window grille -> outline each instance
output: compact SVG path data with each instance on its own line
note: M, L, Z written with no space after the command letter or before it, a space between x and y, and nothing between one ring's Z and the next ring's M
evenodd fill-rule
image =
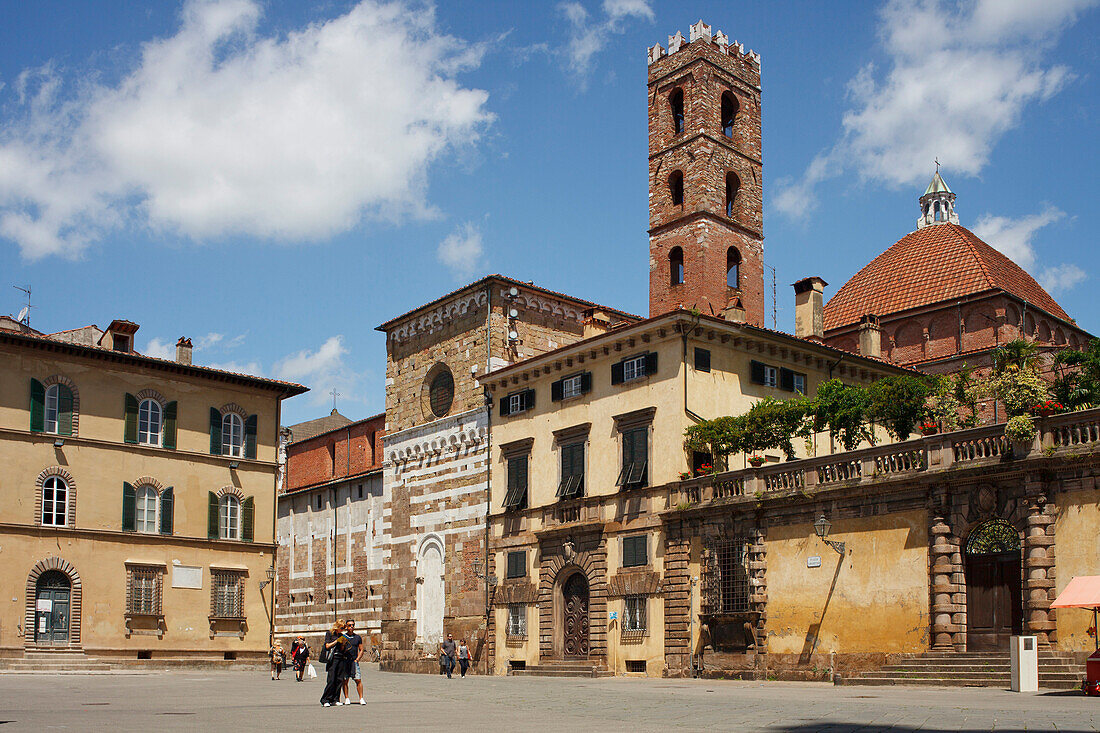
M527 633L526 614L526 606L522 604L509 604L508 609L508 615L506 633L507 637L526 637Z
M635 595L624 597L624 610L621 626L623 634L644 634L646 630L646 597L641 595Z
M129 570L129 595L127 605L128 613L135 615L162 615L162 573L159 568L146 566L131 566Z
M243 573L233 571L211 570L212 590L212 601L211 616L218 618L243 618Z
M717 541L709 544L704 575L704 601L709 613L735 613L749 610L749 581L747 563L747 539L740 537L732 540Z

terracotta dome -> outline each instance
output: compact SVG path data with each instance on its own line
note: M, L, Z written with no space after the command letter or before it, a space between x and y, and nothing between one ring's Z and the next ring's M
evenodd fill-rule
M938 223L918 229L904 237L855 274L824 306L824 327L828 331L856 323L864 315L871 314L882 317L901 311L953 300L975 294L1000 290L1020 298L1060 319L1071 320L1065 311L1026 271L962 226L952 223Z

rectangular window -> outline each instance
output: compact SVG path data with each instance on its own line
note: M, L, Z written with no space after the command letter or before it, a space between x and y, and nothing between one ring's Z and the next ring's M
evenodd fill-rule
M212 598L211 615L217 618L243 618L243 573L235 571L219 570L211 569Z
M796 373L793 376L793 391L804 396L806 393L806 377L804 374Z
M747 541L743 538L736 538L731 541L716 542L710 547L704 571L704 593L705 605L710 607L712 613L735 613L749 610L749 579L747 569Z
M694 349L695 370L702 372L711 372L711 354L709 350L698 347Z
M562 399L567 399L579 396L583 393L582 388L582 374L569 377L562 379Z
M148 566L129 566L129 594L127 606L127 613L134 615L161 615L162 573L160 568Z
M584 483L584 442L560 446L561 460L561 476L557 492L557 496L561 498L569 498L583 495Z
M535 393L533 389L527 389L501 397L500 402L500 416L505 417L533 409L535 405Z
M647 480L648 444L648 427L642 427L622 431L622 466L616 485L627 487L644 486Z
M509 405L508 410L509 414L514 414L523 411L523 393L518 393L509 396Z
M778 386L778 370L772 366L764 365L764 373L763 382L764 386L773 387Z
M506 579L526 577L527 573L526 556L526 551L512 551L507 553L507 560Z
M524 454L507 458L507 489L503 508L510 509L519 509L526 508L527 504L528 474L528 455Z
M646 376L646 360L645 355L634 357L623 362L623 381L629 381Z
M635 595L624 597L624 610L621 628L623 633L644 634L646 630L646 596Z
M630 567L644 566L648 563L647 542L647 534L632 536L623 538L623 555L622 564L623 568Z
M526 612L526 606L523 604L508 604L508 615L506 629L506 635L511 638L525 638L527 635Z

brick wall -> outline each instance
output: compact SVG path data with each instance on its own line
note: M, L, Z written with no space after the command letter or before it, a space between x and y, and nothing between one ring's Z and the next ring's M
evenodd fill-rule
M378 415L305 440L289 444L287 448L287 490L291 491L350 476L360 475L370 470L382 468L382 436L384 432L385 415Z

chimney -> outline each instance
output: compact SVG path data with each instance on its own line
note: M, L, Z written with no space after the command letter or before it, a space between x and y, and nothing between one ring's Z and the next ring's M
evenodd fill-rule
M725 320L736 323L744 323L746 320L746 312L741 300L739 297L732 297L720 315Z
M609 332L613 327L612 319L606 312L600 309L591 308L584 311L583 332L582 338L586 339L595 336Z
M181 364L188 365L192 365L192 356L193 348L191 339L180 337L176 345L176 361Z
M881 358L881 338L882 334L878 318L874 315L868 314L861 317L858 328L859 338L859 353L864 356Z
M802 338L812 338L823 341L824 332L823 309L823 288L829 284L821 278L815 276L803 279L793 284L795 292L795 335Z

